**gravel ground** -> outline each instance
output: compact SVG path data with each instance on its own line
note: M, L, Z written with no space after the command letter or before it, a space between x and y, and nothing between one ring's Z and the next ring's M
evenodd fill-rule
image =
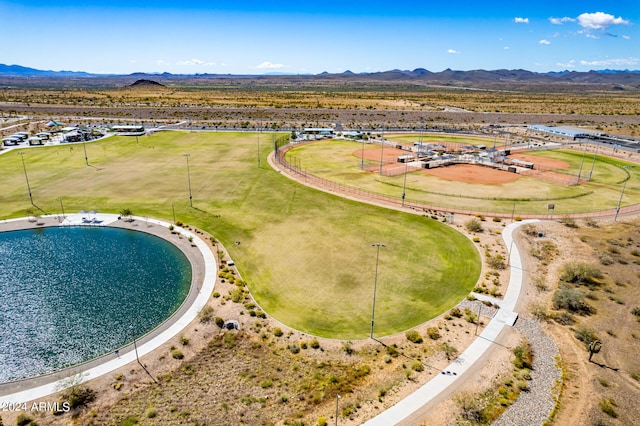
M556 356L559 356L559 351L556 345L550 337L544 333L539 322L520 316L514 327L523 334L532 346L534 358L528 392L522 392L516 402L508 408L505 412L493 425L502 426L523 425L521 426L539 425L546 421L555 405L554 399L557 395L558 391L556 383L561 380L561 371L556 365Z

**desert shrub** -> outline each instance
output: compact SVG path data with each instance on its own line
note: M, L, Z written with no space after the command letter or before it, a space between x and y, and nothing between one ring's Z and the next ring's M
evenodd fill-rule
M273 331L274 336L279 337L281 337L283 334L283 332L281 328L279 327L275 327Z
M420 372L424 371L424 366L421 361L417 360L413 360L411 364L411 368L413 371Z
M318 418L317 422L317 426L327 426L327 420L326 418L321 416L321 417Z
M576 222L573 218L569 217L563 217L560 221L561 223L570 228L578 228L578 226Z
M574 316L567 312L563 311L564 312L559 312L555 314L552 316L553 320L559 324L564 325L571 325L575 324L576 321Z
M591 343L597 340L598 340L598 338L594 331L585 327L581 327L576 331L575 336L578 340L582 341L586 345L587 349Z
M494 269L496 269L501 270L506 268L506 265L504 257L500 254L496 254L495 256L490 256L487 258L487 262L488 266Z
M450 313L453 317L460 318L462 317L462 313L460 309L457 307L455 307L451 309Z
M437 327L429 327L427 330L427 335L430 339L435 340L439 339L441 336Z
M441 349L444 353L447 359L447 360L451 360L451 358L455 356L458 352L456 348L446 342L441 345Z
M179 337L180 343L184 346L188 345L190 343L190 339L187 337L183 335L180 335Z
M352 346L352 343L349 341L345 342L344 341L342 345L342 349L346 354L350 355L354 353L355 351Z
M613 399L609 398L610 399L605 399L601 400L600 405L601 411L613 418L617 418L619 416L618 415L614 408L617 404L616 403Z
M220 317L215 317L215 321L214 319L216 325L221 328L224 326L224 319Z
M500 222L503 220L500 217L496 216L495 216L492 218L493 222Z
M592 218L585 218L584 221L586 226L594 228L598 228L598 224L597 221Z
M554 294L552 299L554 308L557 309L564 309L578 314L587 315L594 313L595 309L584 301L586 295L580 290L562 286Z
M213 307L207 305L202 308L202 309L199 313L199 319L201 323L206 323L210 322L213 315L214 311Z
M385 350L388 355L392 357L397 357L399 354L397 347L394 345L388 345L390 346L386 346Z
M423 342L423 341L422 337L418 331L414 330L408 330L405 334L406 338L410 341L417 344Z
M560 278L563 282L582 284L598 284L598 279L602 278L603 274L599 269L588 263L580 262L569 262L564 264L561 270Z
M522 342L512 350L515 357L513 361L514 366L519 369L528 368L526 369L531 369L533 364L533 355L531 347L528 342Z
M16 425L19 426L25 426L30 424L33 420L34 419L22 411L17 417L16 420Z
M180 360L184 358L184 355L178 348L171 350L171 354L172 358L179 360Z
M310 347L314 349L316 349L320 348L320 344L318 340L319 339L313 338L310 343Z
M145 412L145 416L148 418L155 418L157 415L157 409L154 407L148 407L146 411Z
M293 343L289 345L288 344L288 348L293 354L297 354L300 352L300 348L298 344L297 343Z
M537 227L533 224L525 224L520 228L526 235L531 236L536 236L538 235L538 231Z
M465 308L465 319L470 323L475 324L478 320L478 315L470 309L469 308Z
M91 402L95 400L96 394L94 390L85 386L77 385L70 388L61 395L62 401L66 401L71 409L76 409L84 407Z
M635 307L631 310L631 314L639 318L640 320L640 307Z
M466 230L469 232L482 232L483 228L480 220L476 218L473 218L469 220L464 224Z

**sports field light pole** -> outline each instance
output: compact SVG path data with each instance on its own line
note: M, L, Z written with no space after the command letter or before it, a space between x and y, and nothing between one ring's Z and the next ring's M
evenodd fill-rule
M382 130L381 139L381 152L380 163L379 174L382 175L383 163L384 142L384 130Z
M87 166L89 166L88 159L88 157L86 149L86 144L83 136L83 147L85 158L85 162Z
M376 296L377 286L378 266L380 247L385 247L384 243L375 243L370 245L373 247L376 247L376 261L374 281L374 290L373 297L372 312L371 323L370 338L374 339L373 338L374 327L375 309Z
M28 178L26 167L24 160L24 152L21 151L17 153L21 156L21 157L24 173L27 186L30 200L31 204L34 205L33 202L32 194L29 181Z
M617 217L618 217L621 206L621 204L623 197L625 189L627 183L630 179L630 174L627 179L624 182L622 187L620 196L616 210L616 215L615 213L614 221L617 221ZM623 166L623 170L624 168L626 170L634 166Z
M405 168L403 185L402 198L402 206L403 208L405 204L406 188L406 183L408 167L408 162L405 162Z
M586 143L585 145L581 162L577 179L576 184L579 185L579 183L583 166L584 164L585 157L586 153L587 145Z
M192 192L190 179L190 175L189 160L190 155L191 154L187 153L183 155L186 157L187 163L188 180L189 198L190 202L190 206L193 207L192 198Z
M593 158L591 169L589 173L589 176L588 181L591 181L592 175L594 168L598 150L599 146L597 143Z
M339 400L341 397L338 393L336 396L336 407L335 424L337 426L338 424L338 420L339 410L338 403L339 405Z

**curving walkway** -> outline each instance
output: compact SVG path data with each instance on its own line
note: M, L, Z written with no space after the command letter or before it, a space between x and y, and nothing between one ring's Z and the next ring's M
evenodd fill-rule
M509 285L504 298L501 302L498 311L477 339L455 360L444 370L452 371L452 375L439 374L413 393L377 416L364 423L369 426L383 426L403 424L411 424L418 419L439 400L438 397L453 392L454 385L463 381L464 377L471 375L473 369L479 366L485 356L494 348L493 344L506 326L513 326L517 318L516 310L519 302L525 295L522 288L523 271L521 258L518 248L513 242L513 233L518 227L528 223L539 222L535 219L509 224L503 231L502 235L506 246L510 248L509 263L511 267Z
M34 385L42 380L42 376L30 379L0 385L0 405L22 403L39 399L55 393L79 383L83 383L114 371L136 360L136 356L133 345L129 344L126 348L121 348L119 357L113 354L100 357L97 366L93 360L64 370L64 374L59 372L49 375L50 380L43 384ZM177 335L190 323L197 318L198 313L207 302L214 288L217 276L217 263L210 248L199 236L179 227L173 229L187 238L193 237L193 243L198 249L204 260L203 282L194 289L193 285L185 303L189 305L180 308L181 315L171 318L150 333L148 338L139 339L137 350L140 357L146 355ZM118 215L97 213L90 215L91 222L86 221L87 214L68 215L61 225L66 226L107 226L118 221ZM162 226L168 228L170 224L162 221L137 217L133 217L137 222ZM49 217L57 218L57 215ZM13 221L2 221L8 223Z

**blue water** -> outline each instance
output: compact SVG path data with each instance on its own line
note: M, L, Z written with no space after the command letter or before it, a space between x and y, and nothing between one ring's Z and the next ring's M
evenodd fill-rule
M0 233L0 383L43 374L108 353L152 329L168 317L179 307L188 293L191 280L191 266L185 255L171 243L146 233L115 228L52 228Z

